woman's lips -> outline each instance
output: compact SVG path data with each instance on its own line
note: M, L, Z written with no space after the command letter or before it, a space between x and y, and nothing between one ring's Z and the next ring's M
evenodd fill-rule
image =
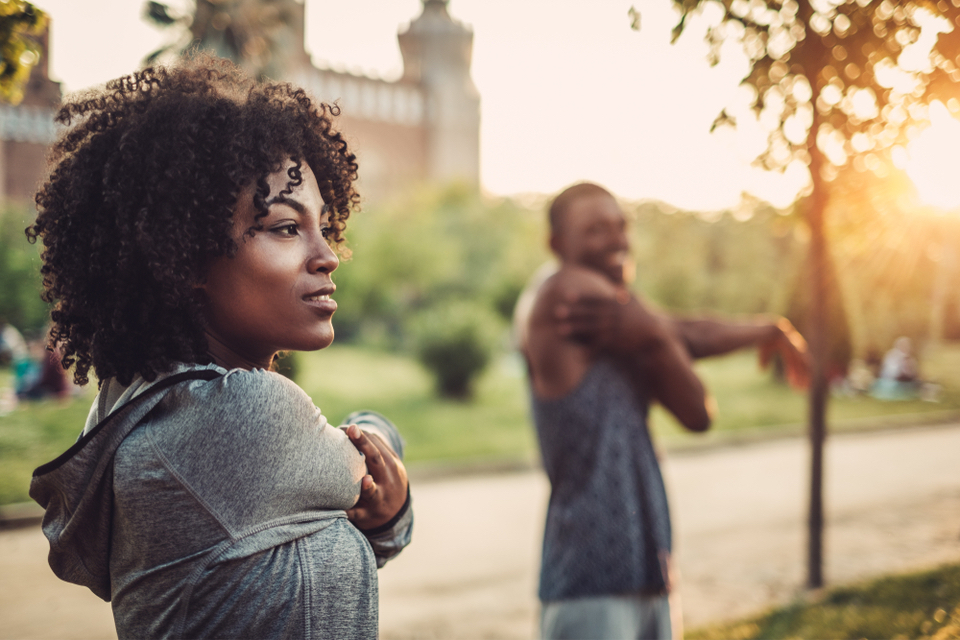
M331 298L329 294L312 294L304 297L303 300L319 311L332 314L337 308L337 302Z

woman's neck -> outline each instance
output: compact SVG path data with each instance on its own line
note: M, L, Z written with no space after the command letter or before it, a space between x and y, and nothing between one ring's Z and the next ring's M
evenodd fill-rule
M273 361L275 353L256 355L241 353L227 346L225 342L216 335L207 330L206 335L208 343L208 348L207 352L212 362L228 370L238 368L249 370L258 368L269 369Z

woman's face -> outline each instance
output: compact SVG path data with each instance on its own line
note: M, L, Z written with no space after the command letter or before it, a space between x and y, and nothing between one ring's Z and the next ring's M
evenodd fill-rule
M234 257L219 257L210 264L203 287L206 294L205 319L210 352L215 362L228 368L268 368L275 353L281 350L317 350L329 345L335 337L331 321L338 304L329 297L336 290L330 276L340 262L326 240L329 218L314 174L307 164L301 165L302 183L286 195L279 195L289 180L287 169L294 164L289 160L283 169L269 176L268 215L259 221L263 228L252 237L244 233L255 224L256 209L253 204L254 186L247 188L241 195L234 213L234 238L240 248Z

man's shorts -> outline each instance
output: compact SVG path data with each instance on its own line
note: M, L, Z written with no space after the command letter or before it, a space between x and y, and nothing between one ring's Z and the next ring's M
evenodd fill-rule
M546 640L671 640L672 635L670 607L667 595L647 596L637 594L603 596L544 602L541 611L541 639Z

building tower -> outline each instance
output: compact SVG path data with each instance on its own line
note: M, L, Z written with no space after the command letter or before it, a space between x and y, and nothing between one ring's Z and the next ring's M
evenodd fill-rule
M479 148L480 98L470 73L472 55L473 33L471 29L452 19L447 10L448 0L423 0L422 12L398 38L404 65L404 74L401 81L420 86L425 94L426 156L426 174L429 179L442 182L460 181L479 186Z
M14 204L30 207L33 203L34 194L46 171L46 157L49 146L55 139L57 130L54 120L62 96L60 84L49 78L49 24L47 30L38 36L41 53L40 60L33 68L24 89L24 97L19 105L0 104L0 203L5 205Z

